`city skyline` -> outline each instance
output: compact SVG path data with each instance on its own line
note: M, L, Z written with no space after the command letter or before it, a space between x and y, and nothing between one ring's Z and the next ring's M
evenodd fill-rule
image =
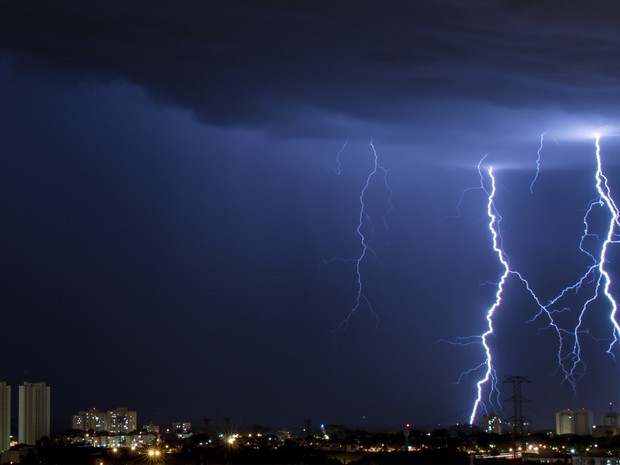
M33 383L25 381L19 388L18 408L19 413L18 422L11 415L11 386L4 381L0 381L0 436L4 448L0 447L0 451L8 450L12 431L11 424L15 422L25 444L30 444L43 437L72 430L90 431L120 436L137 431L152 433L175 431L187 433L192 429L192 423L177 419L171 422L171 428L164 428L160 425L138 423L137 411L123 407L101 410L94 407L72 415L67 427L60 427L55 431L50 430L49 426L51 418L50 387L44 382ZM555 433L559 435L567 434L603 436L614 436L620 429L620 415L610 403L602 414L595 416L593 410L584 407L577 409L565 409L555 412ZM481 431L498 434L513 434L513 417L503 418L492 411L482 417L480 424L475 425ZM227 432L257 428L259 424L232 425L230 417L223 417L220 422L210 418L203 418L202 425L199 421L197 431L205 431L210 428L219 431ZM312 419L304 418L298 425L289 425L304 432L313 425ZM530 433L545 430L540 428L531 428L531 420L524 416L525 428L523 433ZM101 443L100 447L121 446L110 437L111 443ZM378 428L400 429L402 425L390 424ZM284 425L260 425L261 428L274 428L279 429ZM463 424L455 423L443 427L455 427ZM417 428L420 426L407 424L407 428ZM334 421L329 424L339 425L339 421ZM320 422L320 428L324 428L324 423Z
M7 312L0 348L6 356L1 378L13 386L37 378L54 387L54 422L94 406L128 406L146 423L169 424L179 415L199 425L203 418L232 418L238 424L297 425L306 417L364 428L411 424L429 428L481 420L486 410L510 417L508 377L529 375L524 389L534 427L553 428L556 411L620 405L619 333L613 298L620 296L619 221L613 219L620 198L620 135L618 51L620 6L611 0L530 2L478 0L350 1L188 1L175 6L157 0L28 2L9 0L0 2L0 139L2 146L0 177L2 306Z

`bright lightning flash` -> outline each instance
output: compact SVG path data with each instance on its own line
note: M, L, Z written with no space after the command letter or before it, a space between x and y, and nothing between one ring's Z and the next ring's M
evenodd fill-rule
M583 334L590 334L582 326L585 315L592 304L600 298L602 294L608 303L610 309L609 318L612 328L611 341L606 352L613 357L612 349L616 344L620 336L620 327L616 319L617 304L611 292L612 279L606 267L608 250L610 245L619 243L618 237L619 219L619 211L612 197L607 178L604 173L601 154L600 135L595 135L595 146L596 170L594 177L595 185L598 196L589 204L583 219L584 228L579 245L580 251L590 257L592 264L586 268L585 273L573 284L565 288L545 305L540 307L540 311L529 321L533 321L545 315L551 327L555 329L559 337L558 356L559 367L563 374L563 381L569 383L575 393L577 383L585 374L586 365L581 356L581 338ZM591 292L579 310L577 322L573 328L561 328L556 321L556 316L564 310L559 310L555 307L571 292L579 292L587 283L594 283ZM590 218L596 208L606 209L609 215L605 234L598 253L588 251L585 244L587 238L597 238L597 235L591 232Z
M496 285L495 299L486 314L487 328L481 335L458 338L455 344L462 345L480 344L483 348L485 359L480 365L464 373L459 377L459 381L465 376L485 366L484 374L476 383L476 396L470 417L470 423L473 424L479 409L487 410L486 405L483 401L485 386L490 384L489 397L489 403L494 404L493 398L499 395L497 375L493 362L492 350L489 344L489 340L494 333L493 319L502 302L502 296L509 277L513 274L523 283L538 305L542 306L529 284L520 273L511 268L506 254L503 247L503 240L501 234L500 225L502 218L495 206L496 182L492 166L485 171L491 183L490 189L485 186L485 178L482 168L482 163L487 155L478 162L478 172L480 176L480 185L466 189L461 196L457 209L463 201L463 195L470 190L480 190L484 192L487 198L487 215L489 219L488 227L492 238L492 247L503 270Z
M497 375L493 362L492 352L488 339L494 334L493 317L501 305L503 292L509 277L512 275L517 277L524 285L538 306L543 306L525 278L518 272L511 268L505 251L503 247L503 240L501 234L500 225L502 218L495 206L496 182L492 167L487 168L487 174L491 182L491 190L484 186L484 178L481 168L482 159L478 166L481 182L479 188L487 195L487 215L489 219L488 227L492 238L492 247L503 269L497 285L494 302L486 313L487 327L486 331L479 336L459 340L459 344L464 340L477 341L482 345L486 359L482 364L462 375L463 376L482 367L486 367L483 377L476 382L476 396L470 416L470 424L474 423L479 408L487 409L483 401L485 385L490 384L489 403L493 404L493 396L499 396Z
M611 278L605 267L607 260L607 253L609 244L619 244L617 228L620 227L619 218L620 216L619 211L611 195L607 177L603 174L600 150L600 136L596 136L596 156L597 162L596 181L596 185L600 198L601 206L609 209L610 217L608 225L608 230L601 248L600 256L598 261L599 277L597 285L597 295L598 289L602 284L604 294L608 301L611 308L609 318L613 328L613 339L608 348L607 352L613 357L612 350L620 335L620 327L616 319L617 307L617 303L610 291L611 283Z
M495 295L495 301L487 313L486 318L488 325L487 330L480 336L480 340L485 352L486 358L485 364L486 366L485 376L477 382L477 396L470 417L470 423L473 424L477 412L482 402L483 392L483 386L491 381L492 391L497 391L497 378L492 358L492 352L487 340L493 333L493 317L501 302L504 286L510 273L510 268L502 247L502 241L499 229L499 224L501 221L501 217L495 209L494 201L496 190L495 178L493 174L493 170L490 166L486 172L491 180L491 189L489 192L484 186L483 180L481 172L481 187L487 195L488 199L487 206L487 214L489 218L489 230L491 231L493 248L503 269L497 288Z
M618 305L611 292L612 278L606 267L609 245L620 243L620 212L612 197L610 188L602 167L600 138L597 134L595 140L596 172L594 177L597 198L591 202L583 218L584 228L579 247L582 252L590 257L593 262L575 283L565 288L546 304L542 304L526 279L518 272L511 268L502 244L500 225L502 219L495 206L496 182L492 167L486 170L491 186L489 190L485 185L485 178L481 169L482 158L478 166L481 181L480 186L465 190L480 189L487 195L487 213L489 220L488 226L491 234L493 250L502 266L503 271L497 284L495 300L486 313L487 330L479 336L459 338L456 343L463 345L480 343L484 349L485 360L481 365L466 372L458 379L485 366L484 374L476 384L477 395L469 418L472 425L480 408L487 410L483 399L486 384L490 386L489 401L493 405L493 395L498 394L497 381L489 339L494 334L493 318L501 305L503 292L510 274L516 276L525 286L539 308L538 312L529 322L546 317L548 321L547 327L554 330L558 338L558 365L563 374L563 382L569 382L575 393L578 380L585 375L585 364L581 357L581 335L590 333L582 328L584 317L591 304L603 295L609 306L609 318L612 328L612 337L606 352L613 356L612 350L620 338L620 326L616 320ZM585 283L593 283L593 290L582 306L574 326L566 328L558 323L557 316L570 309L556 307L571 292L578 292ZM587 238L598 237L591 232L590 217L596 207L606 209L609 214L605 235L598 252L589 252L584 244ZM538 153L537 170L538 175L544 133ZM537 176L530 186L531 191Z

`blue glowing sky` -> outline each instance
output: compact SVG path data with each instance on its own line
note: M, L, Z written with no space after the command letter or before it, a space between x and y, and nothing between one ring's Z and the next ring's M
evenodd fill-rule
M495 170L505 249L512 266L524 274L544 301L581 275L589 260L578 250L585 210L596 196L594 132L617 133L620 86L620 5L611 1L447 1L270 1L102 2L0 1L0 138L3 148L0 174L2 307L5 313L0 349L6 355L1 377L15 386L23 381L47 381L52 387L52 416L62 429L77 410L123 406L138 410L139 423L175 421L231 416L233 423L301 427L304 419L372 428L410 423L427 429L468 420L478 375L458 376L484 361L480 346L460 348L446 342L485 331L485 312L492 302L501 268L492 250L483 192L468 191L455 217L462 190L480 183L476 167L482 156ZM574 394L555 372L558 341L543 321L527 323L538 311L522 286L511 280L496 319L496 367L500 376L530 374L524 393L533 402L523 408L537 429L553 425L555 409L570 407L591 407L597 419L609 402L620 403L620 367L605 351L611 335L605 303L596 303L589 314L583 355L588 367ZM355 304L356 278L352 263L328 262L332 257L357 257L362 249L356 230L360 212L359 196L372 165L371 140L387 176L394 210L381 221L389 206L386 186L377 177L366 192L367 212L375 227L363 229L374 252L361 265L364 289L380 322L364 307L352 315L345 332L333 333ZM602 154L612 193L620 189L620 137L602 139ZM542 132L541 171L532 194L530 189ZM609 270L618 276L618 251L611 248ZM603 214L593 218L593 228L602 233Z

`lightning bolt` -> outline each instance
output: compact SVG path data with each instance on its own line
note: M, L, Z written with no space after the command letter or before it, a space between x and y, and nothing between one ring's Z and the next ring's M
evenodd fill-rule
M487 207L486 212L489 220L488 227L491 238L492 248L502 269L499 279L496 285L495 299L486 312L486 330L478 336L471 336L458 338L455 344L464 346L466 345L479 344L483 347L484 360L481 364L461 374L457 382L461 381L465 377L484 368L484 373L476 383L476 397L473 404L469 420L470 424L474 423L479 410L489 411L483 399L485 386L489 385L488 403L492 405L499 403L499 394L497 374L493 362L493 355L489 340L494 334L493 320L502 303L502 297L509 278L513 275L524 285L538 307L542 309L543 305L529 283L521 273L511 268L508 258L503 246L503 240L500 227L502 218L495 205L496 187L496 180L492 166L487 168L486 174L490 182L490 189L485 186L485 176L481 165L486 158L486 154L479 162L477 167L481 183L477 186L468 188L463 191L457 207L460 216L460 207L466 193L472 190L482 190L487 197Z
M492 166L487 168L486 174L490 182L490 190L485 184L485 175L482 169L482 163L486 158L486 154L478 163L477 167L481 183L477 186L468 188L463 191L457 206L457 211L460 216L460 207L467 192L474 190L481 190L487 197L487 206L488 228L491 236L492 248L501 266L502 271L496 284L495 300L486 312L487 329L479 336L471 336L458 338L455 344L462 345L481 344L484 354L484 361L477 366L461 374L457 382L461 381L465 376L484 368L483 376L476 382L476 396L470 416L470 424L474 423L477 414L480 409L487 411L486 405L483 401L485 386L490 384L489 397L489 404L496 403L492 398L499 396L498 383L496 372L493 362L492 350L488 340L494 335L493 318L501 306L504 289L510 276L515 275L523 282L534 298L538 301L529 284L519 273L511 269L507 255L504 250L500 227L502 219L495 205L496 187L496 181Z
M485 178L481 165L486 156L477 164L481 185L464 190L457 206L458 212L465 193L473 189L483 190L487 198L487 215L489 219L488 227L491 235L492 247L502 268L502 272L496 285L495 299L486 314L487 328L481 335L459 338L455 343L460 345L481 344L484 352L484 362L460 375L459 382L465 376L484 368L484 372L476 384L476 395L470 417L470 423L474 423L477 413L481 409L488 410L483 400L485 387L489 385L489 403L494 404L493 396L499 394L491 347L489 341L494 332L493 320L502 303L502 296L510 275L514 276L525 286L539 310L529 323L545 316L548 322L544 329L551 329L556 333L558 340L558 366L563 375L563 382L568 382L575 393L578 380L585 375L586 366L581 357L581 340L583 335L591 336L588 330L583 329L584 316L593 303L600 298L607 302L612 335L606 352L613 357L612 351L620 339L620 326L616 320L618 305L611 291L612 278L606 267L609 247L619 243L620 213L611 193L607 178L604 173L601 152L600 136L596 135L595 142L596 171L594 177L594 183L598 196L589 204L583 219L584 228L579 243L579 250L590 258L592 263L575 283L562 289L555 297L543 304L522 274L511 268L503 244L500 226L502 218L495 205L496 181L492 166L486 170L486 175L490 181L490 188L485 187ZM558 308L560 302L570 293L579 291L587 284L593 286L593 290L581 307L576 321L572 327L564 327L558 323L558 316L571 310L567 308ZM590 217L598 207L607 211L609 216L603 240L597 253L590 252L586 246L586 239L599 237L592 232ZM540 167L540 155L545 134L543 132L537 160L537 175ZM536 176L529 187L532 192Z
M535 184L538 178L540 172L541 156L542 151L544 144L544 137L546 133L542 133L540 137L540 144L539 148L537 152L536 167L535 175L530 185L530 192L533 193L534 187Z
M341 162L340 157L342 153L345 149L348 143L348 138L344 143L342 147L338 152L336 156L336 166L334 169L334 171L336 175L340 175L341 173Z
M609 245L619 243L618 239L614 239L618 237L616 230L620 226L619 219L619 211L611 195L611 191L608 185L608 179L604 174L602 168L600 141L600 136L596 135L596 158L597 162L596 181L596 185L602 206L607 208L610 214L607 233L601 248L598 266L599 274L599 279L597 284L596 293L598 296L598 290L602 283L604 294L610 305L610 311L609 318L612 325L612 341L608 347L607 353L613 356L612 349L617 342L620 334L620 327L616 319L617 308L617 303L610 291L610 288L612 283L611 278L605 266L607 262L607 253Z
M612 280L611 276L606 268L609 245L618 243L619 211L613 199L607 178L604 173L601 152L600 135L595 136L595 150L596 170L594 176L594 185L598 195L589 205L583 217L584 228L579 245L580 251L589 257L592 262L575 282L563 289L545 305L540 306L539 312L529 321L534 321L543 316L547 317L548 327L553 327L558 336L558 365L563 375L563 382L568 382L575 393L578 381L585 375L586 365L581 356L581 341L583 335L591 336L587 330L582 329L584 317L593 303L601 298L606 300L610 309L609 316L612 331L610 343L606 352L614 358L612 351L620 336L620 329L616 317L618 306L611 292ZM576 323L573 328L563 328L557 323L556 316L567 310L566 308L558 310L555 306L571 293L577 293L588 284L592 286L591 292L579 309ZM588 238L598 238L591 230L590 217L597 208L606 209L609 215L605 234L598 253L591 253L584 244Z
M470 423L473 424L477 411L481 404L483 395L483 387L486 383L491 382L491 391L497 390L497 377L493 363L492 352L487 339L493 334L493 316L501 304L503 289L510 273L510 268L502 246L502 239L499 230L499 225L502 219L495 207L494 202L496 191L496 185L492 167L488 167L487 173L491 181L491 191L486 190L482 178L481 188L487 195L488 199L487 206L487 214L490 220L488 225L492 238L492 248L503 268L503 271L498 282L494 302L487 312L486 316L487 324L487 329L480 337L480 341L484 349L486 359L485 360L486 369L483 377L476 383L477 395L470 417Z
M485 385L490 385L489 394L489 404L497 403L492 399L499 396L498 381L493 359L492 350L488 340L494 335L493 319L496 313L501 306L504 290L510 276L516 276L525 286L536 302L540 305L539 301L528 282L521 274L510 267L507 255L504 249L500 226L502 218L495 205L496 187L496 181L492 166L487 168L486 173L490 181L490 189L485 186L485 179L481 166L486 156L478 162L478 170L480 177L480 183L478 187L466 189L464 193L469 190L476 189L482 190L487 198L487 207L486 212L489 219L488 228L491 236L492 248L501 266L502 271L496 284L495 300L486 312L487 329L481 335L459 339L458 343L467 345L478 343L483 347L484 361L479 365L464 373L459 377L459 381L465 376L484 367L484 374L476 383L476 397L471 411L469 423L473 424L479 409L488 410L483 400Z
M536 165L535 174L533 179L530 185L530 192L533 194L535 184L538 179L540 172L541 163L542 157L542 152L544 145L544 140L547 133L543 132L540 136L540 143L539 148L537 151ZM559 146L559 142L554 137L553 141Z
M388 184L387 177L388 171L379 162L379 158L372 140L369 145L372 151L372 166L366 177L359 195L359 209L357 226L355 230L361 247L360 253L355 258L346 258L336 257L323 262L328 263L339 261L353 264L355 269L356 285L356 296L353 305L345 318L336 328L335 332L344 331L353 315L364 305L369 310L374 320L373 330L376 330L379 323L379 318L365 292L362 267L369 256L373 256L380 261L377 255L370 246L371 238L374 234L374 226L367 208L367 198L368 192L375 177L382 173L384 186L388 194L386 199L387 209L383 216L382 221L388 232L387 221L388 215L394 211L392 200L393 191ZM340 174L340 156L347 145L346 141L337 155L337 174ZM370 229L370 237L364 230Z

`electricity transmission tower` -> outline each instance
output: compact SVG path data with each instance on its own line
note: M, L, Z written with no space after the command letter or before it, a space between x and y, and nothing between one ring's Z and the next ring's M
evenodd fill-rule
M523 376L508 376L504 379L504 383L511 383L513 395L505 400L505 402L513 402L513 415L507 419L513 426L513 435L515 438L524 437L525 433L524 425L532 421L530 419L523 416L522 405L525 402L532 402L522 395L522 383L530 383L527 375Z

